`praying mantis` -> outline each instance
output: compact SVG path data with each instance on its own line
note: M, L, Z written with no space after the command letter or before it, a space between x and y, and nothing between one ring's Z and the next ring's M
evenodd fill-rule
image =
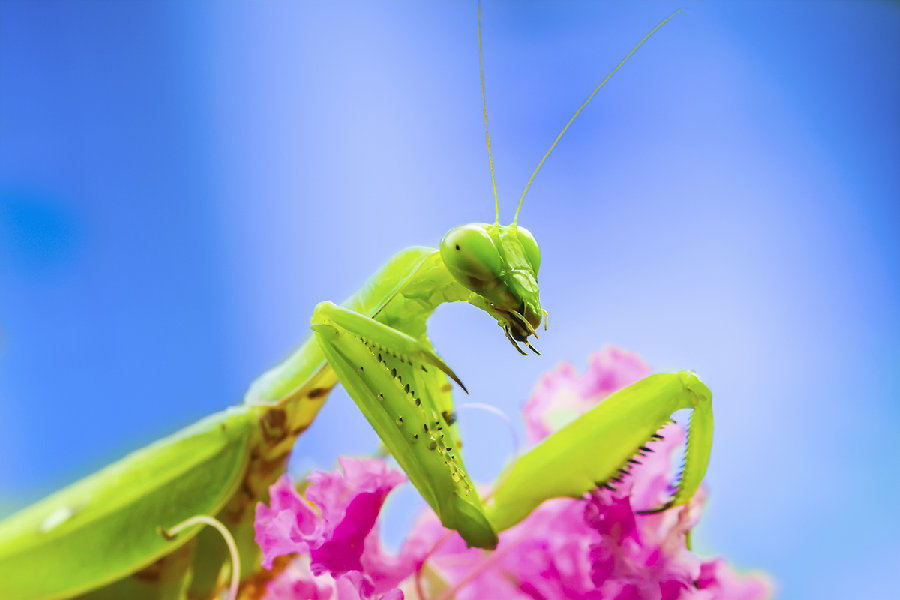
M491 315L513 347L524 355L547 316L539 300L540 247L532 234L518 223L519 206L511 225L501 227L495 183L495 223L472 223L450 229L437 248L412 247L395 255L356 293L341 304L320 302L311 318L312 335L288 359L252 383L242 405L214 414L56 493L0 523L0 598L20 600L67 598L208 598L220 593L229 574L233 585L259 576L259 550L254 542L253 517L256 504L267 499L269 486L283 473L292 448L337 384L343 385L407 476L447 528L456 530L470 546L492 549L498 544L498 533L518 523L543 501L556 497L578 497L597 486L611 486L627 474L629 462L644 451L675 410L693 408L684 469L672 500L648 511L664 510L688 502L704 478L711 447L713 423L710 391L693 372L658 373L620 391L513 462L501 476L488 501L482 499L464 467L451 394L453 383L465 390L461 380L435 351L426 334L427 320L438 305L448 302L467 302ZM534 172L532 179L569 125L605 82L668 18L655 27L601 83L567 123ZM222 530L240 561L230 560L217 530L191 520L199 515ZM482 93L489 157L493 176L482 65Z

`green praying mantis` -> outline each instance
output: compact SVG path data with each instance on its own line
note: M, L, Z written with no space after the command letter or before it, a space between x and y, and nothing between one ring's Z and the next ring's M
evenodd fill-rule
M470 546L492 549L498 544L498 533L518 523L543 501L556 497L579 497L597 486L611 487L627 473L629 462L644 451L676 409L693 408L684 469L672 500L647 512L663 510L688 502L704 478L711 447L713 423L710 391L693 372L658 373L620 391L513 462L501 476L488 502L480 497L464 466L451 393L453 383L466 390L459 378L435 352L426 334L427 319L441 303L464 301L492 315L511 344L523 354L546 316L539 299L540 247L531 233L517 223L519 208L511 225L499 224L499 202L494 185L497 218L493 224L475 223L452 228L436 248L413 247L398 253L344 304L321 302L311 318L313 334L291 357L252 383L243 404L208 417L56 493L0 523L0 598L15 600L70 598L209 598L221 592L229 575L234 585L259 577L259 550L254 541L253 519L256 503L268 499L268 487L283 473L292 448L338 382L343 385L403 470L446 527L457 531ZM601 83L568 122L538 165L535 174L569 125L605 82L668 18L651 31ZM493 177L482 66L482 93L491 172ZM238 561L230 561L219 532L202 524L217 525Z

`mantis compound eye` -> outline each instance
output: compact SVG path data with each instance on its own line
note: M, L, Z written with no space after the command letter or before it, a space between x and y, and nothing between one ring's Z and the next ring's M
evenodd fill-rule
M485 226L477 224L469 224L453 228L447 233L441 241L440 250L442 258L449 271L460 281L472 283L490 282L499 278L504 271L502 261L493 241Z
M517 237L523 248L526 258L530 264L535 275L538 273L541 262L541 255L539 247L534 237L530 231L523 227L517 225Z

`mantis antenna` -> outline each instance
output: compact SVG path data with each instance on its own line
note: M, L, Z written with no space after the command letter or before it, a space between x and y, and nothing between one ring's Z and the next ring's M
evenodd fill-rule
M526 194L531 183L546 159L571 124L593 97L622 65L640 48L643 43L670 19L685 9L683 8L676 11L667 17L652 29L625 57L603 80L593 91L585 101L576 111L562 129L540 161L525 187L521 198L516 210L513 221L514 226L517 222L517 218ZM479 45L480 43L480 19L479 21ZM482 88L483 86L483 75L482 77Z
M499 200L493 166L490 138L488 128L484 79L481 27L481 1L479 0L478 5L478 39L480 70L481 86L486 135L493 189L495 200L495 225L500 226L499 215Z

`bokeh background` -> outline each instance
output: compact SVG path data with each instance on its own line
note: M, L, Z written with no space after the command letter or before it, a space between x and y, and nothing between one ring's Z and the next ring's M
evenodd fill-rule
M562 140L531 187L520 218L542 243L542 300L550 312L550 331L539 340L543 357L519 357L487 316L465 305L443 306L432 319L432 340L472 391L471 400L496 404L515 418L540 373L566 360L583 368L589 354L609 342L640 353L657 369L694 368L715 391L716 437L708 477L710 505L695 534L697 550L772 573L783 598L889 598L900 562L900 454L897 431L900 415L900 6L886 2L613 3L488 1L484 7L485 81L503 221L508 221L526 180L557 132L594 86L659 21L681 6L688 8L656 33L609 82ZM315 303L346 298L395 251L412 244L433 245L453 225L494 218L480 101L474 2L249 3L245 2L4 2L0 14L0 515L11 512L125 454L240 399L249 382L304 339ZM349 399L337 392L295 449L294 473L331 466L339 453L371 453L377 441ZM512 448L503 424L491 415L462 413L468 461L476 478L487 481L500 471ZM390 507L385 535L397 544L417 499L407 490Z

